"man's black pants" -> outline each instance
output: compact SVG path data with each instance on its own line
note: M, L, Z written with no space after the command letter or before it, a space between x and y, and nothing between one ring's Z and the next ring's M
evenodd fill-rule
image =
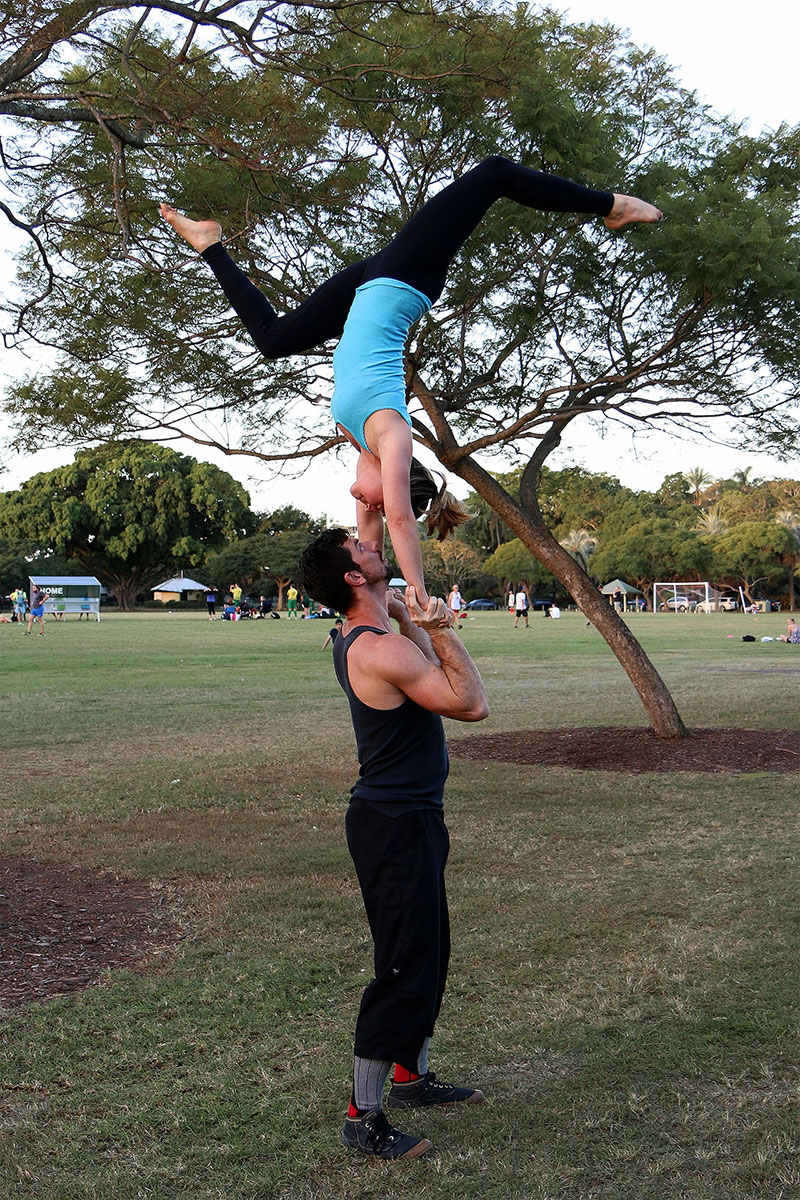
M391 1061L414 1073L425 1038L432 1036L444 993L450 950L449 922L444 875L449 849L449 836L440 810L426 809L388 818L365 801L354 798L349 805L346 820L347 842L356 870L374 943L375 977L363 994L356 1027L355 1056Z

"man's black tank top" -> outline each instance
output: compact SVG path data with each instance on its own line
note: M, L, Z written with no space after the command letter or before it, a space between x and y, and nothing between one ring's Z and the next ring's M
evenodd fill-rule
M365 800L387 815L399 815L416 809L443 809L443 789L450 768L441 716L423 708L407 697L399 707L386 710L376 709L365 704L356 696L350 684L347 666L347 653L353 642L364 632L383 634L387 631L359 625L346 635L337 638L333 648L333 659L337 678L349 701L360 765L359 778L351 789L351 798Z

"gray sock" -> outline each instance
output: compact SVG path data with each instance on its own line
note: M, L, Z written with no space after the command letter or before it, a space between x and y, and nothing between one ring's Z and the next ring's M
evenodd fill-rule
M357 1108L363 1111L382 1111L383 1092L388 1075L392 1065L391 1061L363 1058L356 1056L354 1060L354 1101Z
M427 1037L424 1042L418 1058L417 1067L417 1073L422 1076L428 1073L428 1052L431 1038Z

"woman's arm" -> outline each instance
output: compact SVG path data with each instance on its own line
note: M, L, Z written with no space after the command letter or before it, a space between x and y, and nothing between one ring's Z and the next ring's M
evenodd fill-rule
M377 417L394 417L395 419L382 422L376 440L376 453L380 460L383 494L384 513L391 538L392 548L406 583L414 587L420 608L427 607L428 596L425 588L418 527L411 506L409 477L412 452L412 441L410 428L398 415L390 412L379 412L369 419L374 422Z

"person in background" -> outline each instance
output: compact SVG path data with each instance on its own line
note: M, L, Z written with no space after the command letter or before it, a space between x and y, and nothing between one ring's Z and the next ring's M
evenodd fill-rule
M235 584L230 586L230 591L235 605L239 605L242 595L242 590L241 585Z
M272 601L263 595L260 595L259 602L259 611L262 618L266 618L271 613L272 607Z
M321 648L323 650L325 650L329 644L334 645L342 630L343 622L342 618L337 618L334 623L334 625L330 630Z
M27 628L25 632L25 637L31 634L34 619L38 621L40 626L40 635L45 637L44 622L44 604L47 598L47 593L37 586L33 587L31 598L31 608Z
M298 619L297 609L298 593L299 592L293 582L288 589L287 594L287 619L293 618Z
M529 602L527 594L522 584L520 584L514 598L514 609L515 615L514 624L514 628L517 628L520 617L524 617L526 628L529 628L529 617L528 613L529 607Z
M216 588L207 588L205 594L208 616L209 620L216 620Z
M446 602L449 609L453 612L456 622L458 628L462 628L460 618L462 614L463 604L463 600L457 583L453 583L452 587Z
M780 635L777 639L785 643L800 644L800 628L793 617L789 616L787 622L787 635Z
M13 619L19 624L24 624L27 607L27 597L25 591L21 588L17 588L10 596L13 606Z

